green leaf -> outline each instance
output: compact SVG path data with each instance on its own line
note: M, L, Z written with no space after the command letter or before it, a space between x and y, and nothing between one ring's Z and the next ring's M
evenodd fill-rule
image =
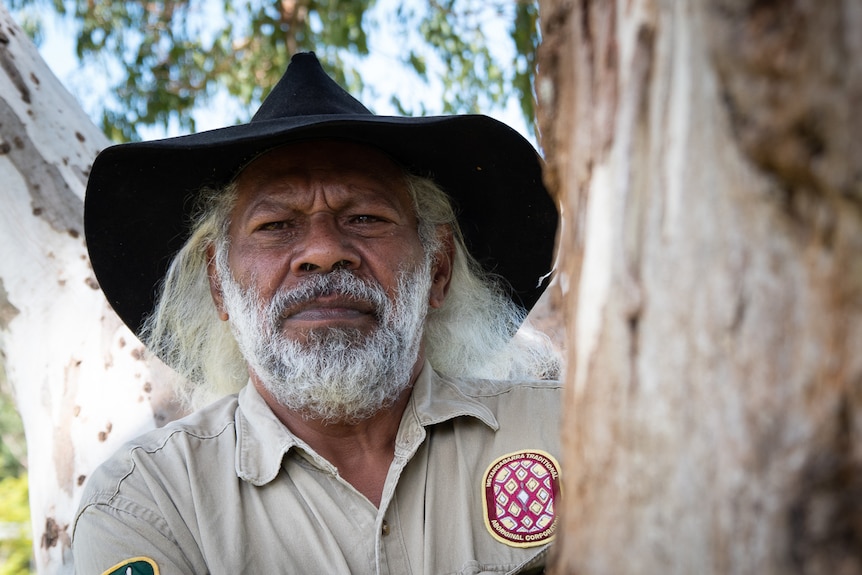
M251 0L214 2L203 0L9 0L14 10L43 9L48 5L58 14L67 14L76 29L75 53L82 65L101 65L110 81L108 95L99 103L102 128L109 137L121 141L140 139L141 128L176 125L183 130L194 130L194 113L206 107L217 93L229 94L242 109L253 111L280 78L292 53L302 50L315 50L329 72L352 93L362 95L366 89L356 67L357 59L368 55L373 39L385 33L395 34L400 53L393 55L424 84L440 88L443 112L488 112L504 105L509 98L517 97L528 125L533 121L533 77L538 39L538 4L531 0L416 0L396 4L391 13L368 18L374 0ZM508 21L509 37L490 37L486 34L487 22ZM404 98L392 97L393 105L406 114L426 112L427 102L417 104L419 110L404 109ZM512 57L501 58L498 48L502 41L511 42ZM34 24L30 27L36 37L39 28Z

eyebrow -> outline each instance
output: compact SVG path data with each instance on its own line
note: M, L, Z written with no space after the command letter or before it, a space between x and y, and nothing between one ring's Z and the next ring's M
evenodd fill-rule
M365 205L385 208L398 212L412 213L413 205L409 195L405 196L406 203L399 202L397 191L390 193L376 185L372 186L351 183L327 190L326 194L337 209L342 209ZM299 197L295 190L301 187L291 183L279 183L273 185L273 189L260 193L247 207L245 212L249 214L272 212L286 209L301 210L301 206L290 199Z

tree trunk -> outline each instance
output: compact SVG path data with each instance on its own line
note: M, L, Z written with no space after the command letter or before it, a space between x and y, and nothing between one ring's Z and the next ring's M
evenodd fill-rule
M109 308L92 274L83 238L83 196L89 167L98 150L108 143L46 66L26 36L0 4L0 271L0 359L22 418L27 438L31 509L36 567L40 573L70 573L72 569L69 553L70 526L86 476L127 438L175 417L175 407L154 373L167 368L141 360L143 347Z
M542 139L549 163L547 179L564 209L560 272L568 354L562 523L554 571L583 574L862 573L862 5L856 0L660 0L602 1L540 0L543 34L537 86Z

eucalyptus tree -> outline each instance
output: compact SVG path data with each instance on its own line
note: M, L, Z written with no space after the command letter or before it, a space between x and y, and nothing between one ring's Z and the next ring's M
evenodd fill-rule
M564 221L558 270L569 337L564 434L564 521L558 540L558 573L623 574L819 574L862 573L862 155L862 10L855 0L771 2L740 0L593 2L541 1L543 40L539 61L538 106L548 165L545 177L560 199Z

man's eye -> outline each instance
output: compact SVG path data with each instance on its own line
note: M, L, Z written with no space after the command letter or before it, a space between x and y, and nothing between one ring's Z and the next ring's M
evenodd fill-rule
M261 225L257 228L260 231L273 231L282 230L289 227L289 222L285 221L276 221L272 222L268 222Z
M371 215L364 214L362 215L353 216L350 220L354 223L362 224L377 223L383 221L381 218Z

